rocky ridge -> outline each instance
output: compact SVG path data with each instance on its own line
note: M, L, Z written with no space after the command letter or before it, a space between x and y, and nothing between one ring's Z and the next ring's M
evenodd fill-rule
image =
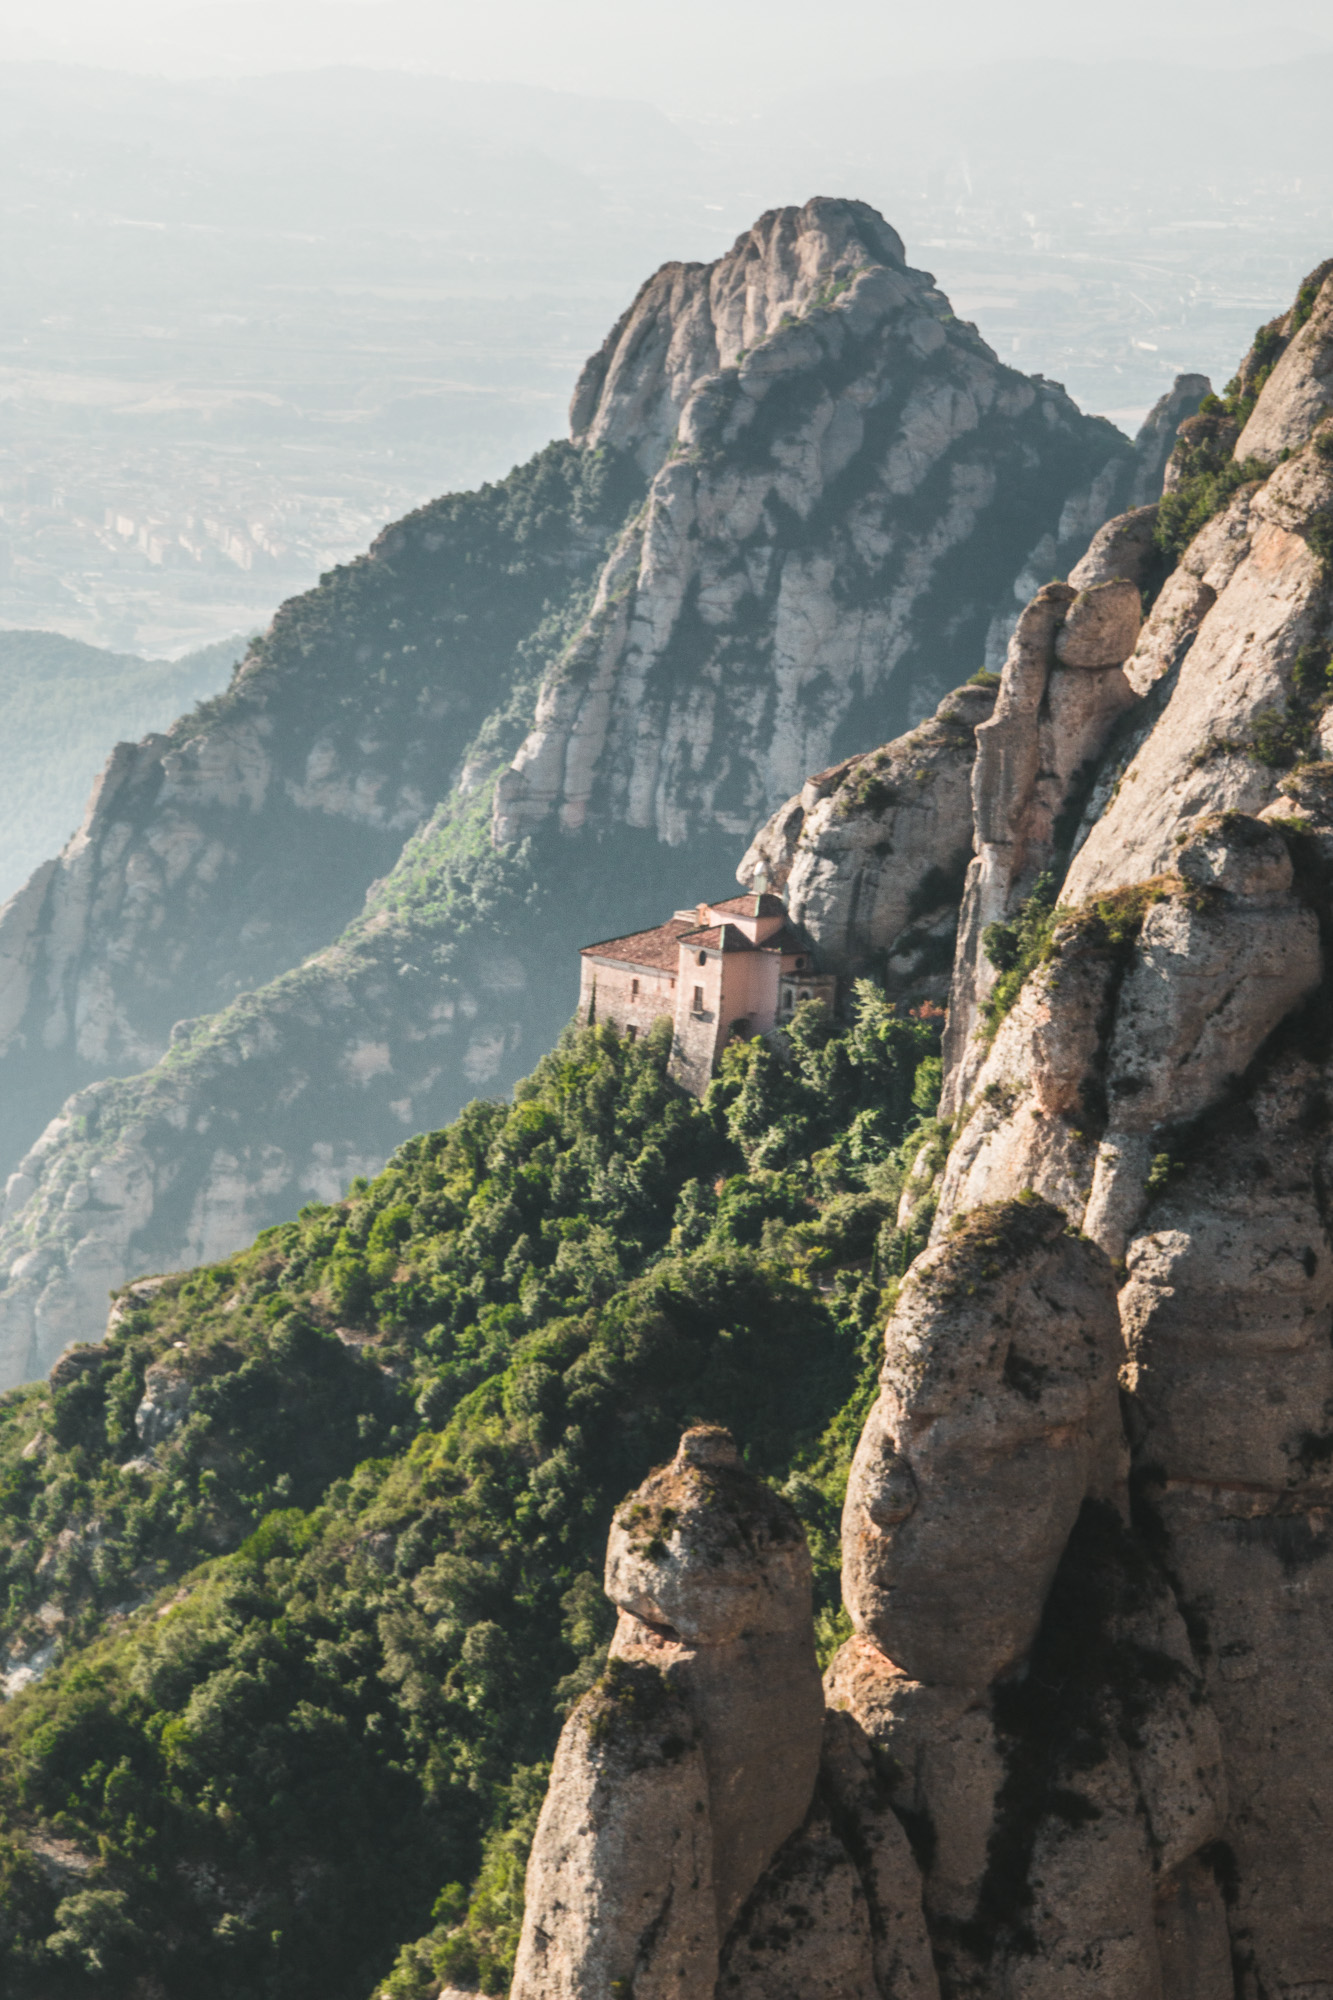
M1328 1828L1333 1810L1333 1741L1324 1670L1333 1622L1328 1533L1333 1377L1328 1135L1333 1028L1327 1009L1333 766L1324 734L1333 688L1333 423L1326 414L1333 278L1325 267L1259 342L1215 418L1237 475L1171 569L1167 502L1108 523L1066 583L1041 588L1017 624L972 766L973 854L961 900L946 1046L946 1156L917 1215L935 1213L930 1244L904 1278L888 1325L882 1381L850 1468L843 1522L843 1600L853 1631L825 1671L826 1746L803 1826L777 1848L742 1914L678 1984L647 1930L619 1975L645 1991L1114 2000L1315 2000L1333 1964ZM913 805L898 808L906 889L889 924L849 924L847 881L865 877L871 845L821 809L843 772L770 820L741 870L782 873L834 950L893 953L927 864ZM831 1774L831 1743L911 1840L877 1848ZM1199 431L1183 440L1169 499L1191 498ZM579 1779L558 1759L547 1813L575 1811ZM908 736L875 767L910 774L924 750ZM539 1831L528 1890L539 1906L548 1854ZM865 834L883 827L885 800L860 799ZM557 1918L546 1948L578 1950ZM664 1526L657 1561L678 1560ZM1264 465L1256 439L1287 454Z
M865 205L817 201L766 217L714 267L669 267L650 282L581 379L571 415L575 437L632 450L653 479L645 506L612 555L588 626L540 691L533 728L497 787L493 837L503 845L553 819L565 830L621 822L676 845L707 824L738 836L830 756L872 740L871 715L923 718L968 661L1001 653L1013 615L1011 590L1081 553L1091 532L1145 481L1154 491L1172 426L1158 414L1133 460L1108 432L1098 441L1058 385L1016 375L954 314L928 274L909 269L898 235ZM1177 394L1183 416L1208 386L1184 377ZM1045 498L1055 466L1067 497L1056 511Z
M574 943L632 928L648 907L690 903L803 775L927 715L988 647L998 661L1022 598L1146 481L1154 491L1172 426L1159 412L1137 449L1050 384L1003 367L864 203L822 200L768 214L715 266L669 266L648 284L579 383L573 437L479 494L439 500L385 531L371 551L284 608L218 703L112 758L79 835L0 914L0 1151L8 1187L0 1245L0 1383L30 1379L72 1339L99 1337L108 1289L142 1272L192 1266L375 1169L410 1132L441 1123L480 1088L504 1088L558 1033L574 1002ZM944 889L923 887L913 965L937 986L951 931ZM1176 399L1185 409L1203 386L1187 378Z

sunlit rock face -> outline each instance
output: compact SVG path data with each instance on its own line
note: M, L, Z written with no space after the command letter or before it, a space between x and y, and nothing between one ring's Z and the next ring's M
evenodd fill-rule
M888 1331L880 1395L868 1418L851 1468L843 1519L843 1595L854 1625L912 1678L940 1685L982 1690L1028 1655L1064 1547L1085 1498L1112 1494L1118 1477L1121 1434L1116 1382L1120 1342L1110 1267L1093 1246L1066 1234L1064 1214L1048 1203L1021 1201L977 1210L949 1240L920 1259L907 1280Z
M1326 378L1330 271L1322 266L1241 367L1234 410L1207 409L1187 426L1161 508L1150 490L1099 530L1066 577L1036 587L1010 638L996 686L962 690L916 731L809 776L763 824L741 873L780 883L831 956L889 977L931 865L955 871L944 1112L904 1193L898 1225L930 1240L891 1291L883 1369L848 1471L841 1586L851 1632L825 1669L825 1750L807 1814L762 1866L741 1916L717 1942L723 1994L879 1996L938 1991L943 2000L1317 2000L1333 1966L1333 1721L1325 1664L1333 1634L1333 1345L1330 939L1333 914L1333 440ZM1183 550L1169 507L1200 503L1191 452L1239 461ZM870 1840L887 1811L908 1837L909 1853ZM972 860L957 883L964 770ZM919 1910L932 1964L912 1956ZM773 1834L792 1822L785 1813L756 1808Z
M685 1433L673 1462L653 1473L617 1512L608 1545L605 1588L620 1612L606 1675L572 1712L561 1737L528 1866L525 1914L513 1988L518 2000L577 2000L632 1992L697 2000L715 1992L747 1999L939 2000L916 1863L878 1772L869 1741L851 1714L827 1712L814 1654L808 1546L792 1508L744 1469L728 1432L702 1425Z
M970 788L977 729L995 709L995 690L989 686L965 685L948 694L932 717L893 743L814 775L762 825L736 872L747 888L762 881L783 892L790 912L817 945L820 965L846 979L873 976L901 1004L943 1003L948 996L961 886L972 850Z
M505 845L551 818L568 831L625 821L678 844L704 823L743 836L811 773L930 713L948 686L1002 647L1032 572L1081 554L1091 533L1126 497L1140 466L1122 439L1084 417L1057 386L1006 369L970 326L956 320L930 276L907 266L899 237L865 204L822 200L768 214L714 266L668 266L650 282L581 379L572 411L575 435L632 449L653 476L647 503L611 558L589 625L541 690L534 727L497 791L494 838Z

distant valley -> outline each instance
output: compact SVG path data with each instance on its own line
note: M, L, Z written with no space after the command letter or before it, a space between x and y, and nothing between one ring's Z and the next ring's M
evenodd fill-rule
M0 65L0 253L21 278L0 307L0 625L58 631L117 651L172 655L266 623L279 602L367 545L380 525L438 494L502 476L559 431L574 374L643 274L667 258L713 260L764 207L852 189L895 219L910 252L1007 361L1064 383L1080 406L1131 431L1181 370L1224 378L1258 322L1276 311L1321 253L1333 181L1323 137L1333 57L1231 71L1040 58L903 79L858 76L740 117L672 118L647 103L406 73L337 70L193 82L44 65ZM1244 147L1218 148L1222 131L1244 131Z

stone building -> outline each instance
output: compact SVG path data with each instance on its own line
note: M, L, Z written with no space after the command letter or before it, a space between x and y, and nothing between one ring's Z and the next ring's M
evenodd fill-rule
M590 945L581 951L582 969L578 1018L583 1024L609 1020L633 1039L665 1014L674 1021L671 1074L688 1089L701 1096L730 1037L761 1034L790 1019L801 1000L815 997L833 1006L837 980L817 971L810 943L790 921L781 898L763 892L742 894L674 913L671 919L655 928Z

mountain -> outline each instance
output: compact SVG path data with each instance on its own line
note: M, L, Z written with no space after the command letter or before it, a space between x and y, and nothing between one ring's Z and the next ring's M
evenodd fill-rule
M1042 582L1016 621L1000 671L951 692L908 734L818 773L773 812L739 865L777 868L826 949L899 978L897 1004L863 978L841 1023L810 1002L781 1037L735 1042L701 1102L670 1083L668 1034L571 1027L514 1093L402 1145L386 1169L209 1266L125 1287L106 1340L70 1348L45 1381L0 1397L0 1545L8 1700L0 1711L0 1967L17 2000L139 1995L406 2000L671 1992L694 1999L1206 2000L1318 1994L1333 1956L1329 1837L1333 1736L1327 1701L1330 1348L1328 881L1333 864L1333 274L1323 267L1258 339L1232 383L1179 425L1162 496L1105 521L1063 579ZM954 896L948 1018L914 993L900 942L949 899L926 854ZM959 773L969 762L972 859L958 872ZM895 846L914 893L890 893Z
M670 1083L668 1034L570 1027L514 1094L404 1143L386 1169L209 1266L124 1287L107 1333L0 1400L0 1543L8 1700L0 1712L0 1967L18 2000L137 1995L412 2000L630 1993L801 2000L1206 2000L1318 1994L1333 1960L1333 1720L1328 1713L1330 1440L1329 949L1333 816L1333 270L1322 266L1255 342L1233 382L1179 424L1161 496L1104 521L1065 577L1041 583L1015 622L1000 671L951 692L908 734L813 775L771 814L739 866L776 865L827 949L900 978L898 1003L863 978L841 1023L808 1002L783 1036L735 1042L701 1102ZM899 943L949 899L926 854L954 895L948 1017L914 993ZM957 821L970 740L971 858L959 875ZM888 893L897 841L915 893Z
M70 1341L98 1335L107 1291L138 1272L182 1267L231 1252L263 1227L377 1169L406 1134L448 1118L478 1087L505 1088L557 1033L574 1006L576 946L691 900L734 863L736 847L808 770L884 740L989 656L997 664L1021 600L1120 506L1155 493L1176 424L1207 386L1187 377L1135 447L1052 385L1003 366L864 204L819 200L766 215L715 265L668 265L646 284L578 381L569 443L556 443L498 485L433 503L383 532L370 552L284 607L216 703L110 760L79 833L0 913L0 1144L9 1178L0 1247L3 1380L30 1379Z
M9 897L79 822L90 785L115 741L167 726L188 705L212 697L224 686L245 644L240 640L222 641L174 660L153 660L108 652L47 631L0 631L0 877L0 896Z
M844 1487L841 1593L849 1628L812 1703L814 1571L795 1508L761 1485L717 1424L693 1429L615 1514L604 1586L619 1615L606 1672L567 1719L535 1830L512 1993L520 2000L626 1982L693 1992L1097 1996L1102 2000L1317 1992L1333 1960L1328 1831L1333 1755L1324 1663L1333 1608L1328 1556L1330 1360L1328 885L1333 856L1333 264L1323 264L1258 340L1232 384L1182 425L1161 502L1106 523L1067 580L1043 586L1019 620L972 763L973 849L958 916L939 1115L904 1183L896 1222L930 1234L891 1303L881 1372ZM748 858L784 852L811 914L845 942L845 911L810 892L868 844L832 841L817 801L777 814ZM867 787L847 815L898 827L908 810ZM911 739L884 754L891 785L924 764Z

